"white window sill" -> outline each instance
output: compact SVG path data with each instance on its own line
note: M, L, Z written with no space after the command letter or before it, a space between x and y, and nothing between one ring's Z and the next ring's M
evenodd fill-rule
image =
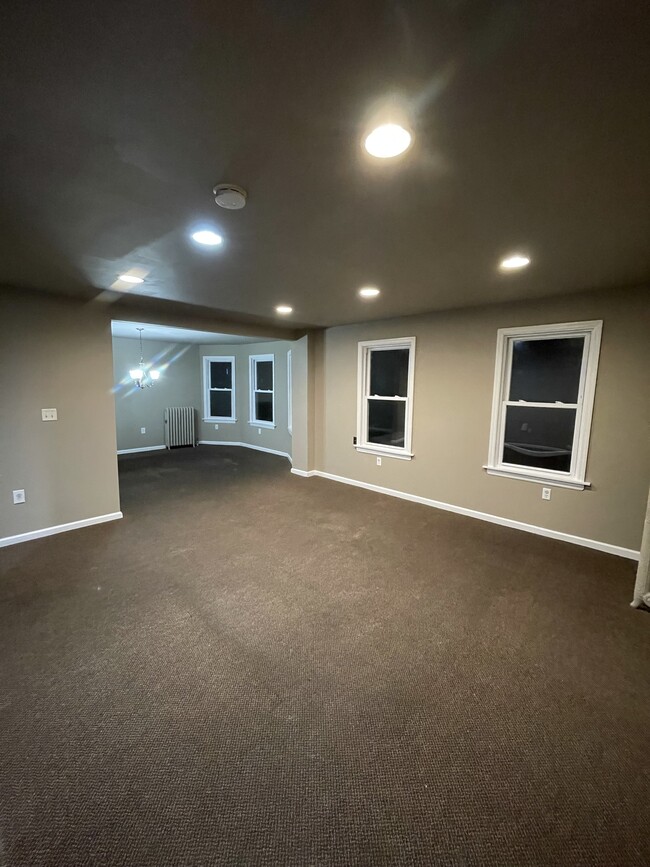
M237 422L237 418L230 418L208 417L204 417L201 421L208 423L229 424L233 424Z
M390 449L386 449L365 445L357 445L355 448L357 452L375 455L377 456L393 458L401 460L412 460L414 454L406 451L398 451Z
M561 487L576 490L583 490L592 486L589 482L582 480L570 478L564 475L545 474L544 472L522 471L512 468L484 466L487 474L552 486Z
M276 428L276 424L274 423L263 421L256 421L250 420L248 423L250 426L263 428L272 429Z

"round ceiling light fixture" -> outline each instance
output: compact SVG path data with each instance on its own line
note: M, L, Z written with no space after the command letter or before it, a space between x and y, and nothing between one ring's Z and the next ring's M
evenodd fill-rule
M197 243L204 246L218 246L222 244L223 240L222 236L211 230L203 229L192 233L191 238Z
M245 207L247 199L247 192L242 188L233 184L220 184L213 187L213 192L216 204L221 207L230 210L238 210Z
M377 287L367 286L359 289L359 295L363 298L375 298L380 294L380 290Z
M288 315L293 312L293 308L289 305L284 304L280 304L275 307L276 312L281 315Z
M127 274L121 274L118 279L124 282L134 284L141 284L144 282L144 278L135 275Z
M499 269L503 272L508 272L518 270L527 267L531 261L529 257L520 253L514 253L502 259L499 265Z
M411 144L412 137L410 132L398 124L388 123L377 127L366 136L364 146L367 152L372 156L383 159L395 157L405 152Z

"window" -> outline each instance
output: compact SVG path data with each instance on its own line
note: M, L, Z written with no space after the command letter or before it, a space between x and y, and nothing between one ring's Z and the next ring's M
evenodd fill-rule
M288 414L288 419L287 421L289 434L292 434L292 351L288 349L287 356L287 392Z
M274 355L249 356L250 368L250 423L260 427L275 427L274 418Z
M236 422L235 411L235 357L228 357L204 356L203 361L204 420L225 423L232 423Z
M587 486L585 475L602 326L600 321L501 329L498 333L489 458L487 473L556 484L580 490Z
M358 416L356 446L358 451L407 459L412 459L411 444L415 337L390 340L367 341L359 343L358 370Z

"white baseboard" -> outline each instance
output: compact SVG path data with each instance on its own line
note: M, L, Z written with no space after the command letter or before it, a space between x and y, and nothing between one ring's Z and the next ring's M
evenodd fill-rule
M2 538L0 538L0 547L3 547L49 536L93 525L120 519L123 517L123 513L121 511L93 517L24 533Z
M119 455L152 451L157 450L163 450L167 448L165 445L157 445L153 446L135 448L118 450L117 453Z
M220 441L200 440L198 444L201 445L220 445L242 447L251 449L276 455L287 458L291 463L292 459L290 454L282 451L238 441Z
M298 469L292 467L291 473L303 477L312 477L318 475L318 471L307 471Z
M317 470L308 472L291 470L298 475L316 476L395 497L507 527L558 540L567 542L633 560L639 560L640 552L635 550L581 537L566 533L458 506L368 483Z

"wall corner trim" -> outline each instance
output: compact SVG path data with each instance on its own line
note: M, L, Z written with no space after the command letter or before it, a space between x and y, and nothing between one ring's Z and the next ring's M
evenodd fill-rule
M507 518L502 517L408 493L344 477L318 470L308 472L291 470L298 475L315 476L334 481L436 508L518 530L570 543L633 560L639 560L640 555L639 551L596 540L589 539Z
M157 450L163 450L168 447L164 445L153 445L155 446L150 446L127 449L117 450L117 454L119 455L152 451Z
M93 525L120 519L123 517L123 512L116 512L84 519L11 536L0 538L0 547L4 547L77 529Z
M198 445L217 445L226 446L241 447L285 457L291 464L292 458L290 454L282 451L238 441L225 441L203 440L199 440Z

